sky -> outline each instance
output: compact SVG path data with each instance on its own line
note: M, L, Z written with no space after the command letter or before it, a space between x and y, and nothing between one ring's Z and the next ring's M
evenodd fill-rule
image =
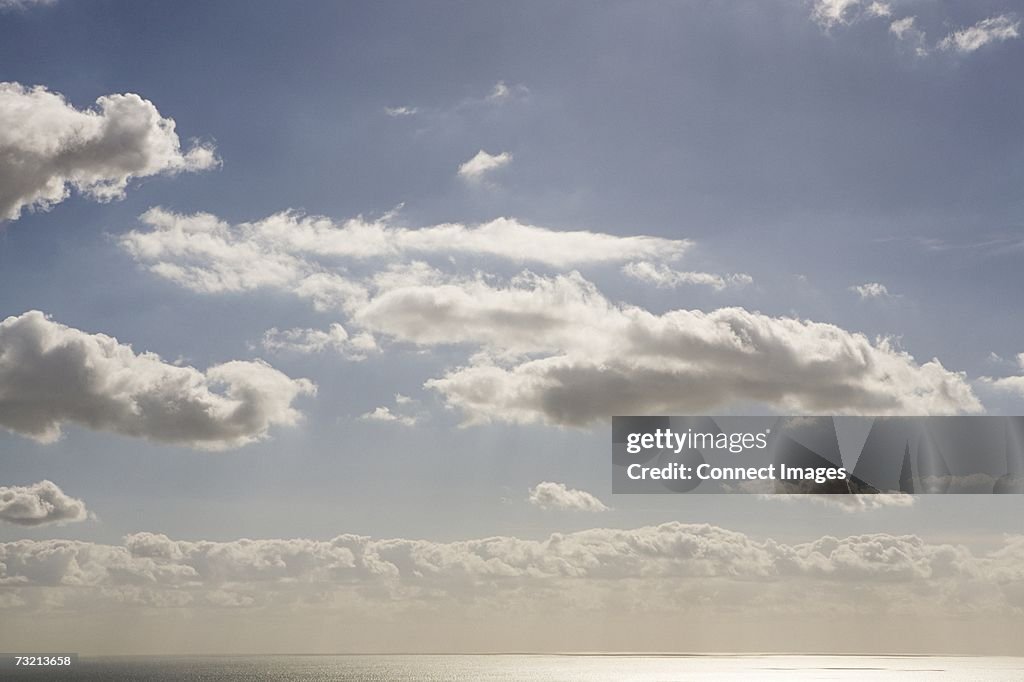
M301 3L0 0L0 611L4 646L102 653L658 650L1018 653L1024 603L1024 530L1019 497L963 496L781 500L747 496L611 495L609 455L610 417L616 414L1020 414L1024 406L1024 322L1019 315L1024 106L1022 4L1013 1L835 0L744 2ZM682 613L700 618L701 628L678 629ZM849 616L838 624L824 600Z

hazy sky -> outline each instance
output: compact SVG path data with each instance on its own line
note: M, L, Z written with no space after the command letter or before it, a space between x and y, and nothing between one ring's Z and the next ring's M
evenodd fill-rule
M1004 1L358 3L0 1L0 481L0 638L5 647L93 652L681 649L1017 652L1024 605L1024 507L1016 496L784 501L743 497L610 495L610 414L841 413L882 414L1021 413L1024 398L1024 321L1019 314L1024 131L1022 3ZM679 629L683 613L700 615L702 630Z

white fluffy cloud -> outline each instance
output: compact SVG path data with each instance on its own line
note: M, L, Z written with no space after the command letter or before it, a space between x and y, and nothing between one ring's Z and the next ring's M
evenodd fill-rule
M415 416L404 415L393 412L386 406L379 406L371 411L361 415L360 419L365 421L388 422L396 423L405 426L415 426L418 420Z
M675 288L681 285L688 284L709 286L716 290L722 290L730 286L744 286L752 283L753 279L748 275L741 273L732 274L723 276L711 273L701 272L682 271L676 270L665 264L641 261L626 264L622 268L622 272L631 278L652 284L659 288Z
M657 315L636 307L613 304L579 274L545 277L526 273L505 286L496 286L481 278L404 284L378 294L353 317L364 328L418 345L475 343L487 351L470 363L426 384L443 394L449 405L462 409L470 423L496 420L580 425L616 414L697 413L735 402L765 403L787 411L884 414L977 412L982 407L961 374L948 371L936 360L920 364L885 340L874 341L832 325L789 318L775 318L735 307L712 311L676 310Z
M89 515L82 500L71 497L63 492L56 484L48 480L25 486L0 486L0 521L18 525L33 526L84 521Z
M42 312L32 311L0 321L0 427L46 443L59 438L62 424L70 422L91 428L159 441L212 449L235 447L262 438L271 426L296 424L301 415L291 405L298 395L314 393L316 387L306 379L293 380L261 361L234 361L211 367L205 373L191 367L179 367L166 363L156 353L137 353L108 335L87 333L49 320Z
M945 50L951 50L961 53L971 53L990 43L1000 42L1019 37L1020 21L1009 15L1000 15L982 20L974 25L952 33L939 42L938 47Z
M272 328L266 331L262 340L262 345L265 350L272 352L286 351L306 354L333 351L347 358L357 360L363 359L369 354L378 350L376 343L371 335L364 332L351 337L341 324L333 323L325 330L298 328L283 330Z
M550 230L503 219L473 227L453 224L413 229L355 219L341 224L285 212L254 223L232 226L206 214L183 216L155 209L142 217L153 229L124 235L123 247L155 273L194 290L211 293L269 288L289 291L347 315L346 327L362 334L420 346L461 345L480 352L470 362L426 383L473 422L496 420L580 425L615 414L686 413L737 403L761 404L788 411L886 414L975 412L982 408L961 374L946 370L936 359L922 364L884 339L875 341L832 325L765 315L736 307L711 311L677 310L658 315L634 306L612 303L577 272L550 277L525 272L506 282L483 273L460 277L406 257L468 254L534 262L551 267L620 262L641 264L626 271L674 283L687 275L658 265L679 256L690 247L689 241ZM272 333L270 343L312 349L332 343L330 333ZM346 267L370 269L373 274L354 276ZM742 275L721 284L745 282Z
M529 490L529 495L528 499L531 504L546 510L563 510L593 512L601 512L608 511L608 507L592 494L582 490L568 488L565 484L554 482L541 482Z
M494 170L508 165L512 160L512 155L506 151L495 155L490 154L484 150L480 150L476 155L459 166L458 175L463 178L470 181L477 181L483 178L487 174Z
M44 210L68 198L71 188L97 201L108 201L122 197L128 184L133 178L209 169L220 163L212 147L198 144L183 152L172 118L164 118L152 103L135 94L116 94L100 97L92 110L75 109L60 95L40 86L30 88L9 82L0 84L0 219L16 220L24 209Z

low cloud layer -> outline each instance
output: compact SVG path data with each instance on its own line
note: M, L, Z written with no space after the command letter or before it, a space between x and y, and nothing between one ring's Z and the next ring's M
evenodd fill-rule
M592 494L582 490L568 488L565 484L553 482L542 482L530 489L528 499L531 504L545 510L562 510L592 512L599 512L608 511L608 507Z
M107 335L87 333L52 321L37 310L0 321L0 427L45 443L60 438L62 425L66 423L157 441L213 449L233 448L264 437L272 426L294 425L301 416L291 405L298 396L315 392L314 384L304 379L294 380L261 361L233 361L211 367L206 371L169 364L153 353L135 353L132 348Z
M120 603L151 606L243 607L293 604L304 609L337 602L334 595L349 594L392 608L416 609L427 603L448 603L452 599L504 604L519 610L552 599L569 601L578 611L585 602L603 602L620 590L649 595L636 608L701 607L692 595L715 591L715 607L784 612L807 607L826 593L831 606L885 612L1012 613L1024 604L1019 586L1024 577L1024 537L1007 537L1001 547L987 554L974 553L962 546L929 542L917 536L877 533L790 544L754 538L716 526L674 523L630 529L600 528L530 540L506 536L450 542L341 535L330 540L288 539L218 541L179 541L160 534L138 533L125 537L122 546L61 540L0 542L0 595L11 608L32 608L43 589L51 609L64 595L78 599L81 608Z
M72 189L99 202L121 198L132 178L204 170L217 166L219 161L212 147L198 143L183 151L172 119L163 117L152 103L135 94L116 94L100 97L92 109L78 110L60 95L40 86L32 87L9 82L0 84L0 220L15 220L26 210L45 210L66 199Z
M24 526L35 526L83 521L88 518L88 512L83 501L67 495L54 483L48 480L25 486L0 486L0 522Z

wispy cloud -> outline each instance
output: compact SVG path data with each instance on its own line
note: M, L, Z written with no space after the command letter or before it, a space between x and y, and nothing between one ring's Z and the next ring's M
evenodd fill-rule
M988 44L1000 42L1019 37L1020 21L1010 15L1000 15L982 20L970 27L951 33L938 43L938 49L951 50L964 54L973 52Z
M362 360L369 354L379 350L373 336L364 332L351 337L341 324L332 323L327 330L300 328L282 330L272 328L266 331L262 340L262 347L269 352L279 352L283 351L307 354L333 351L349 359Z
M915 54L923 58L936 50L966 54L972 53L987 45L1019 37L1020 20L1011 14L1002 14L977 21L974 25L950 33L933 45L929 45L926 32L918 16L912 15L898 17L889 22L888 30L899 42L913 46ZM877 1L869 3L864 0L814 0L811 9L811 18L828 32L837 27L878 19L895 17L895 12L891 4Z
M759 496L761 500L785 503L814 505L828 507L850 513L867 512L890 508L908 508L914 505L915 499L912 495L900 494L840 494L834 495L812 494L768 494Z
M674 288L685 284L709 286L714 289L720 291L731 286L737 287L751 284L753 280L749 275L741 273L722 275L704 272L682 271L676 270L665 264L642 261L625 264L622 268L622 272L631 278L652 284L659 288Z
M385 107L384 111L387 116L394 117L403 117L415 115L418 111L419 108L407 106L401 106L397 107Z
M849 287L850 291L857 293L861 300L882 299L891 299L896 298L896 295L890 293L887 287L883 284L876 282L870 282Z

